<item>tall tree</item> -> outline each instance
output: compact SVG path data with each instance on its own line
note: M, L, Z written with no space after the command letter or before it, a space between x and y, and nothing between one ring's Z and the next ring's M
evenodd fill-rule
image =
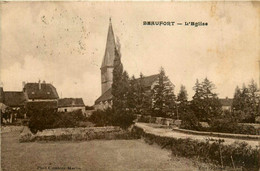
M119 50L120 49L115 48L115 55L114 64L113 75L112 92L111 92L113 96L113 108L116 113L118 112L122 112L122 110L125 105L124 98L124 94L127 92L124 92L125 89L123 81L123 70L123 66L121 62L121 54ZM124 74L125 78L126 76L126 74Z
M237 86L235 90L234 96L232 104L232 110L235 111L241 110L241 105L242 107L241 101L242 103L241 95L241 91L239 87Z
M129 81L128 96L128 107L131 112L134 113L136 112L136 108L138 107L136 107L138 102L137 101L137 89L136 80L134 76L134 74L131 79Z
M158 79L152 89L152 97L153 101L152 104L152 108L156 115L165 117L169 117L172 116L173 113L175 108L175 102L176 98L173 91L174 87L174 86L167 77L163 68L161 68L160 71Z
M112 116L113 120L112 125L117 125L123 128L126 128L133 123L134 117L130 110L129 102L130 98L129 87L129 77L126 71L123 71L123 66L121 62L121 58L120 47L116 48L115 49L115 58L114 63L113 78L112 89L113 101L112 112Z
M137 112L143 114L148 114L150 113L151 105L151 100L150 95L145 89L144 81L144 77L142 73L140 73L140 77L137 81L136 83L137 87L137 102L136 106L137 108Z
M192 107L196 116L197 116L199 120L204 121L210 121L215 117L219 116L221 113L221 105L216 93L213 92L214 88L215 90L215 85L210 81L206 78L205 78L202 83L198 83L200 82L197 80L195 86L194 85L195 94L193 97L192 103Z
M188 95L186 89L184 85L181 85L179 95L178 93L177 100L178 104L177 107L177 111L178 117L179 115L182 120L182 115L187 111L188 107Z
M181 85L179 95L178 93L177 100L179 102L183 102L183 103L188 101L188 95L186 89L184 85Z

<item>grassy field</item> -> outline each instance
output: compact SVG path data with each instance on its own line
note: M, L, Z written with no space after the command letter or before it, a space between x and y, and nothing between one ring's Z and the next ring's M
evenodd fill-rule
M13 131L15 132L1 133L1 161L2 171L43 171L54 170L58 171L62 170L87 171L93 171L98 170L102 171L111 170L119 171L128 170L185 170L189 171L198 170L209 170L207 165L195 162L184 158L172 157L170 151L161 149L157 146L152 146L145 143L141 140L101 140L78 142L47 142L19 143L18 139L19 131Z

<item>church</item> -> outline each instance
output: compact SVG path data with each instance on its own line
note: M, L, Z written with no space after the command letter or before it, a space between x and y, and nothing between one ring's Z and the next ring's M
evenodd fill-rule
M115 57L115 52L117 47L116 44L113 30L112 25L111 18L109 21L109 25L106 45L105 52L100 70L101 70L101 95L95 102L94 106L95 110L104 110L108 108L109 107L111 108L113 104L112 86L113 80L113 73ZM150 94L151 90L156 83L158 83L159 78L159 74L154 74L156 75L152 75L143 77L143 81L144 87L146 92ZM172 85L174 89L174 85L172 84Z

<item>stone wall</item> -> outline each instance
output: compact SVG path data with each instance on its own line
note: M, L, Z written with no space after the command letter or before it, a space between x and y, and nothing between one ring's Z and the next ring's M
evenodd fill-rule
M163 125L170 126L174 126L179 127L181 123L181 120L176 120L169 118L157 117L153 117L149 115L136 115L137 120L136 118L136 120L137 122L152 123Z
M25 127L21 134L20 135L19 141L22 142L44 141L85 141L97 139L108 139L106 140L115 139L133 139L136 137L131 132L123 130L119 127L107 126L109 127L97 127L75 128L67 128L47 129L42 131L35 134L32 134L28 127Z

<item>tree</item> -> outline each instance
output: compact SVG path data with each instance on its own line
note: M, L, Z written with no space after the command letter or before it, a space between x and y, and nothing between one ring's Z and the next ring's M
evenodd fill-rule
M127 128L129 125L133 123L134 117L129 109L131 108L130 103L131 96L129 90L129 77L127 72L123 70L123 66L121 62L121 58L120 47L116 48L115 49L115 56L113 74L112 92L111 92L113 96L113 102L112 111L113 125L119 126L123 128Z
M138 113L145 114L145 115L150 113L151 107L151 102L152 102L151 100L150 93L145 90L144 79L144 77L142 73L140 73L140 77L137 81L136 83L137 85L137 105L136 103L137 111Z
M180 118L182 119L182 115L187 111L188 105L188 95L186 89L184 85L181 85L180 91L177 97L177 103L178 101L177 110L178 114L180 114Z
M233 114L238 118L240 122L255 122L255 118L260 115L259 112L259 103L260 99L259 95L259 91L256 84L253 79L246 88L246 86L245 83L240 91L237 86L234 96L233 105Z
M152 93L152 100L153 98L152 107L153 111L157 116L168 117L172 116L173 113L175 108L175 102L176 98L173 91L174 86L166 76L163 68L160 69L159 77L151 91Z
M232 109L233 111L237 111L242 109L242 104L241 93L242 95L240 88L237 86L235 90L234 96L232 104Z
M113 77L112 90L111 92L113 96L113 110L116 112L120 112L120 109L121 111L123 105L122 94L126 92L122 92L122 84L123 70L123 66L121 62L121 55L120 51L116 48L115 49L115 57L114 62Z
M136 80L134 76L134 74L131 79L129 81L128 93L127 94L128 98L127 96L128 106L129 110L133 113L135 113L137 109L136 110L137 106L136 108L137 104L137 89Z
M202 83L199 83L198 79L193 89L195 90L195 93L193 97L192 104L193 111L200 121L210 121L221 114L221 105L216 93L213 93L214 88L215 90L215 85L210 81L206 78L205 78Z

